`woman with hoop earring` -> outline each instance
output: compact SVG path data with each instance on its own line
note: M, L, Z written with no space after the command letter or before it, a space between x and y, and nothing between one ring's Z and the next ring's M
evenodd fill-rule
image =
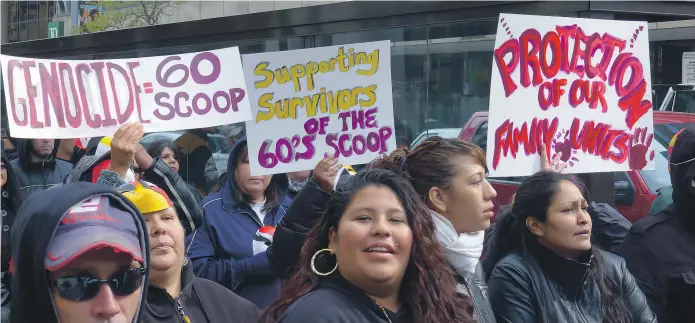
M287 281L280 298L266 310L260 322L304 323L319 322L351 323L356 322L427 323L474 322L472 302L467 296L456 295L454 276L434 238L435 228L428 211L406 179L389 170L372 169L365 170L350 178L344 187L339 187L332 195L326 206L326 211L310 232L302 250L297 272Z

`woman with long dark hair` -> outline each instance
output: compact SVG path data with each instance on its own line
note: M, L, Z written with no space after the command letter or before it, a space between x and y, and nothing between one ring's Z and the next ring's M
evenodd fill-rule
M284 285L282 297L266 310L262 322L304 323L319 322L426 322L430 323L473 322L470 298L457 296L454 277L434 239L434 226L426 208L404 178L388 170L367 169L349 179L345 186L338 188L330 198L324 215L310 232L302 250L297 273Z
M621 258L592 246L591 242L592 222L587 210L588 206L587 199L579 188L582 184L574 177L553 172L540 172L528 178L518 187L511 214L498 223L495 232L496 245L487 255L495 265L488 283L490 299L499 322L539 323L572 322L603 323L655 322L656 318L650 309L643 294Z
M11 166L6 154L2 153L0 162L1 172L0 178L1 180L1 186L0 190L2 195L0 199L2 217L1 221L2 227L1 249L0 251L2 260L0 282L0 293L2 308L2 322L7 322L6 317L9 317L9 308L8 304L10 299L9 290L9 267L11 254L10 239L10 229L14 221L16 215L22 203L23 198L16 175Z

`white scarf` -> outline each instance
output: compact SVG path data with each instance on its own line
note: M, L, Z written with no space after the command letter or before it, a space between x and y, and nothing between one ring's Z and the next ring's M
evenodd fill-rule
M432 218L436 228L436 237L442 246L445 256L450 264L460 276L466 277L474 273L483 251L484 231L480 231L475 233L466 233L458 234L449 220L436 212L431 211Z

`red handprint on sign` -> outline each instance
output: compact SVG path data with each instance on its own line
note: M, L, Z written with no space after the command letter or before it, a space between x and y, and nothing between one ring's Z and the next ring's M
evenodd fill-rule
M629 165L632 170L641 170L648 164L647 153L650 149L653 138L653 133L647 134L649 128L646 127L642 128L636 128L629 141ZM649 161L654 160L655 152L652 150L649 155Z

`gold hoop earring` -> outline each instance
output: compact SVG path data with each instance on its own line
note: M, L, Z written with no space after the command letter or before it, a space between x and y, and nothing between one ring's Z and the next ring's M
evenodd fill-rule
M315 260L318 254L328 251L330 254L334 254L334 251L329 248L325 248L325 249L318 250L312 257L311 259L311 263L310 263L312 271L317 275L322 276L326 276L330 275L336 270L338 266L337 262L332 270L326 273L322 273L317 270L315 266Z

